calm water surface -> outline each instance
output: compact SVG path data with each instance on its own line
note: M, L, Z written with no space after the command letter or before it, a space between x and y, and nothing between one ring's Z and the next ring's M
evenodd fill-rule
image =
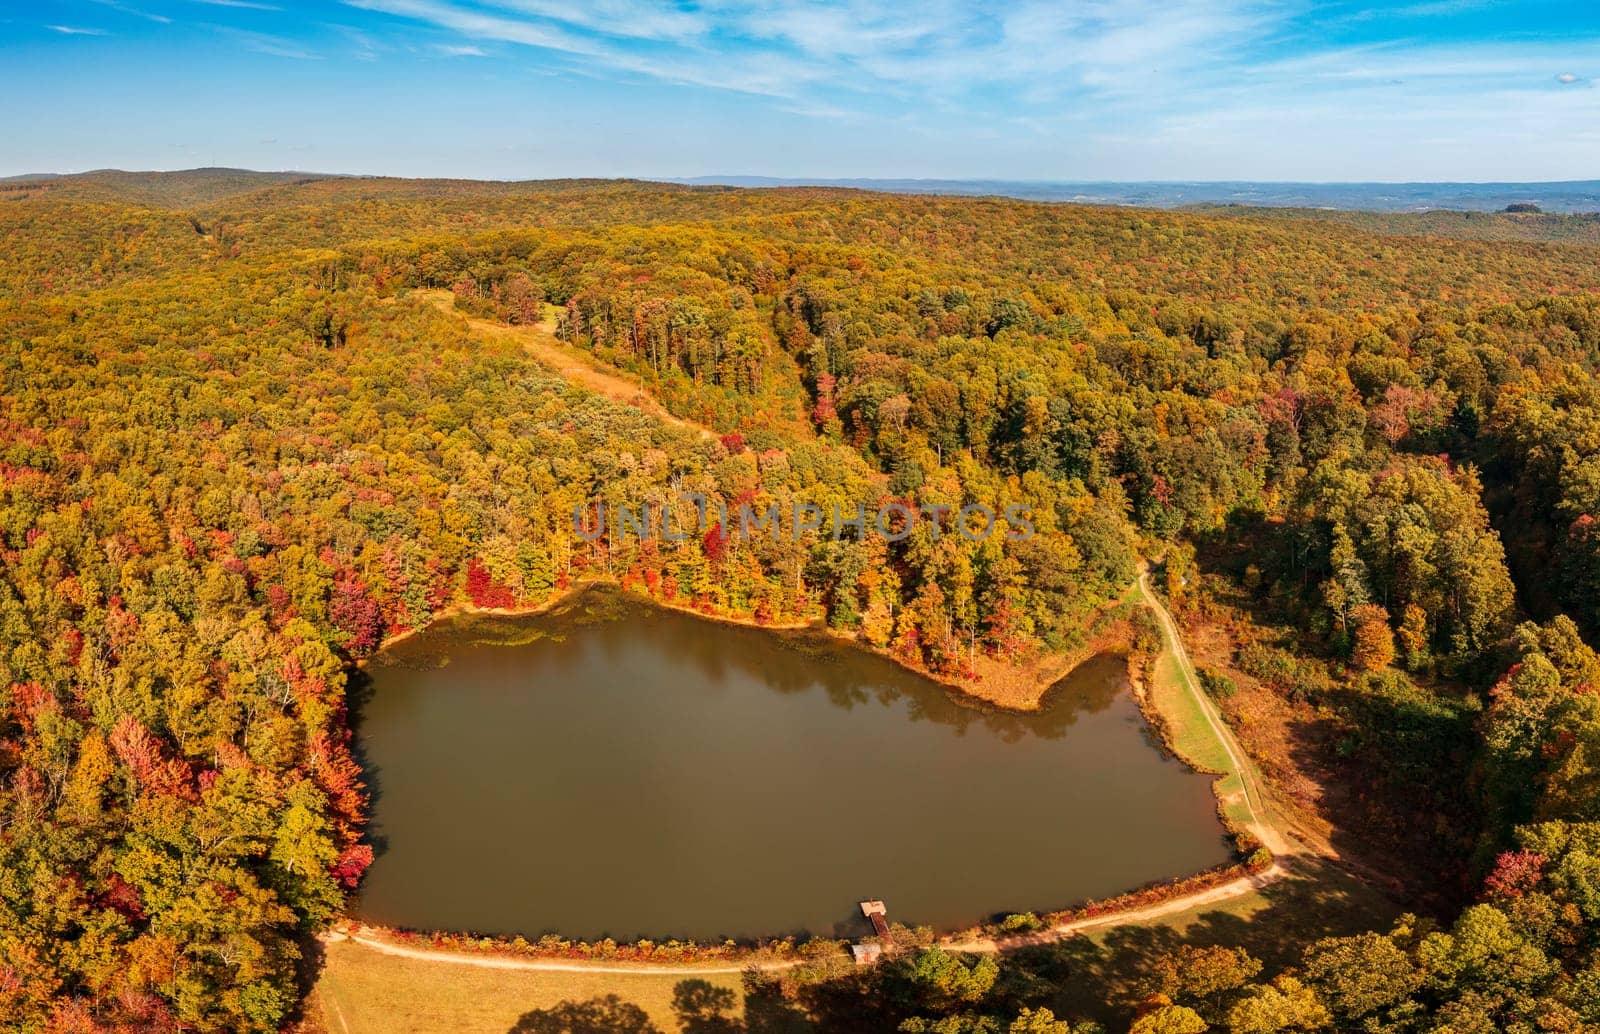
M373 828L380 854L367 876L357 912L370 921L404 927L618 939L860 933L859 899L883 898L893 919L951 930L1004 912L1061 908L1216 864L1228 857L1207 779L1157 751L1128 692L1124 660L1101 655L1075 670L1036 717L989 712L955 702L942 688L875 656L810 634L778 634L708 622L594 590L550 616L446 622L385 652L371 667L358 735L376 793Z

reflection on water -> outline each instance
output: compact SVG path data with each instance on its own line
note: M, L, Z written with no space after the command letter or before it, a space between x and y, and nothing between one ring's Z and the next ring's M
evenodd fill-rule
M1105 654L1079 667L1051 693L1046 710L1029 716L975 707L885 660L814 633L779 633L719 624L661 610L608 591L590 590L553 613L533 618L476 617L443 624L384 653L361 688L360 741L375 791L374 834L381 851L364 887L359 911L372 921L408 927L596 937L750 937L792 932L853 934L855 901L883 897L897 920L954 928L999 912L1055 908L1216 864L1226 856L1207 781L1153 749L1129 693L1123 659Z

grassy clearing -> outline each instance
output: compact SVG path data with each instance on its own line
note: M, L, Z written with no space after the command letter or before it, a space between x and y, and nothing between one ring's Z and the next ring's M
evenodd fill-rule
M515 971L477 968L387 956L347 941L327 944L322 968L312 993L309 1012L329 1034L434 1034L445 1031L457 1034L501 1034L520 1029L530 1031L591 1029L562 1015L562 1003L586 1003L611 995L643 1012L657 1029L670 1032L681 1028L673 1006L675 990L691 978L675 975ZM726 1015L740 1016L743 1010L742 980L738 974L712 974L700 979L733 993L734 1009Z
M1155 662L1153 683L1148 690L1153 705L1166 721L1171 749L1192 766L1206 771L1223 773L1215 783L1215 791L1226 815L1237 827L1251 826L1251 816L1245 804L1243 779L1208 720L1198 697L1200 687L1188 688L1188 678L1169 645Z
M1210 706L1189 665L1185 664L1180 641L1181 630L1153 592L1141 593L1146 603L1156 610L1164 647L1154 666L1153 685L1148 688L1151 703L1162 716L1167 728L1169 747L1196 768L1221 774L1214 787L1221 809L1232 825L1254 831L1276 854L1295 850L1285 832L1282 817L1274 813L1263 791L1264 779L1240 744L1235 741L1215 708Z
M531 356L569 382L601 396L634 407L674 427L694 432L705 438L716 436L712 428L674 415L637 380L568 345L555 337L555 319L550 308L544 322L536 325L514 326L463 314L456 310L453 292L446 290L431 289L410 291L410 296L422 300L451 315L465 319L474 333L493 340L517 342Z

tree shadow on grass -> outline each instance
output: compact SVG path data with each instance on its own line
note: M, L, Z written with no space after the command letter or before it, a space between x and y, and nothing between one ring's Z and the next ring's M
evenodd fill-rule
M1090 937L1080 936L1055 944L1010 952L998 991L1004 989L1020 1004L1049 1006L1058 1014L1090 1018L1113 1025L1127 1022L1140 999L1150 990L1145 984L1156 960L1184 945L1242 947L1264 963L1268 973L1299 963L1304 948L1319 938L1387 929L1400 909L1370 887L1329 864L1297 858L1295 871L1258 892L1263 906L1249 915L1220 910L1200 913L1185 925L1145 925L1121 927Z
M734 990L697 977L684 980L674 986L672 1008L680 1034L815 1034L819 1029L794 1001L785 998L780 979L751 970L744 977L745 1018L735 1016L740 999ZM612 993L582 1001L563 1001L549 1008L532 1010L522 1015L507 1034L665 1034L640 1007Z
M509 1030L507 1034L663 1034L639 1006L623 1000L614 993L580 1002L564 1001L546 1009L536 1009L523 1014Z
M820 1029L796 1002L785 996L782 981L773 975L752 970L744 975L745 1017L744 1030L751 1034L811 1034Z
M716 985L704 979L693 978L679 982L674 988L672 1009L684 1034L742 1034L746 1029L745 1025L731 1015L737 1004L737 996L732 989Z
M796 992L796 1000L801 1010L813 1020L815 1030L843 1034L854 1032L894 1031L905 1016L894 1008L883 993L880 966L847 973L824 982L800 986Z
M295 1003L286 1019L291 1024L305 1021L313 1011L310 1007L312 996L326 964L326 948L322 941L312 933L303 933L295 939L301 955L295 966L295 984L298 990Z

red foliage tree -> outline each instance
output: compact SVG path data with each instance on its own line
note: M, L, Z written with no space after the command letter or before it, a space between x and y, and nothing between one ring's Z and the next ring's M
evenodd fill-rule
M293 615L292 604L292 598L287 589L281 585L275 584L268 587L266 591L266 600L269 617L275 626L280 626Z
M329 603L329 615L331 623L344 637L344 648L354 657L367 657L382 643L384 627L380 605L372 596L365 585L354 575L348 574L336 581Z
M342 844L353 844L360 834L360 829L365 819L365 804L363 772L349 750L347 740L335 740L325 733L317 733L308 744L309 765L313 779L328 798L336 832Z
M345 849L329 870L331 875L343 886L352 889L358 885L364 873L374 860L374 852L370 846L363 844L355 844Z
M1507 851L1499 855L1494 868L1484 882L1485 895L1491 898L1513 899L1519 898L1536 887L1542 878L1546 858L1542 855L1528 850Z
M836 383L832 375L824 373L817 378L817 397L811 415L812 421L819 429L824 428L838 417L832 394Z
M165 758L159 741L133 716L125 715L116 725L108 739L112 750L133 775L140 788L158 796L172 796L191 799L195 796L193 782L188 768L180 761Z
M114 910L130 921L143 920L146 916L142 895L138 888L124 880L119 874L113 873L104 892L99 897L100 905Z
M992 656L1009 659L1014 656L1022 647L1026 641L1020 627L1021 616L1015 604L1008 598L1000 597L993 605L983 622L986 641Z
M474 558L468 564L466 584L466 592L474 606L487 609L512 607L515 601L514 595L509 587L497 581L478 559Z
M711 527L705 534L702 541L703 551L707 559L714 569L720 569L725 558L729 536L719 521Z

